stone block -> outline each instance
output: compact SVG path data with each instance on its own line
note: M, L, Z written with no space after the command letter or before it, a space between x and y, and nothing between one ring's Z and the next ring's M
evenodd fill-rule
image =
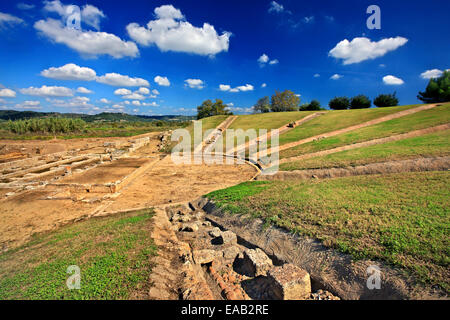
M243 266L242 270L243 270L245 274L252 277L265 276L267 273L273 266L272 261L261 249L258 248L254 249L248 249L244 251L243 258Z
M275 267L268 272L268 280L270 284L271 292L274 299L285 300L304 300L310 297L311 293L311 286L310 275L304 270L292 264L286 264L279 267Z

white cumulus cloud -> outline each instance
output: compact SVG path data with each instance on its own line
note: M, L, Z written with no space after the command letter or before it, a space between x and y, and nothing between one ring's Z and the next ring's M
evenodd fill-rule
M186 79L185 82L185 86L187 86L193 89L198 89L200 90L204 88L204 82L202 80L198 79Z
M79 87L78 89L77 87L77 92L83 94L90 94L94 92L84 87Z
M252 91L254 90L254 86L249 84L244 85L233 88L230 87L232 86L220 84L219 89L222 91L233 92L231 93L240 92Z
M65 27L61 21L49 18L46 20L39 20L34 24L34 28L40 32L40 33L56 43L63 44L76 51L82 55L88 57L96 57L100 55L109 55L115 58L132 57L136 57L139 55L139 51L135 43L131 41L124 41L117 37L116 35L104 32L78 30L74 28Z
M132 78L128 76L115 73L108 73L104 75L103 76L97 77L97 82L113 86L117 86L117 87L121 86L128 87L149 87L150 85L148 81L144 79L140 78Z
M73 96L73 90L65 87L53 86L49 86L43 85L43 86L39 88L33 87L25 88L20 90L21 93L27 95L35 96L50 97L68 97Z
M130 90L123 88L119 89L118 89L114 91L114 94L117 95L129 95L133 93Z
M91 5L84 5L80 12L81 17L81 22L90 26L98 30L100 29L100 20L106 17L102 11L96 7ZM59 0L55 0L53 1L44 1L45 5L44 10L48 12L54 12L61 16L65 21L73 12L74 5L66 5L62 4Z
M196 27L186 21L182 12L171 5L164 5L154 10L156 19L151 21L144 27L136 23L130 23L126 28L130 37L142 46L148 46L154 44L162 51L170 51L191 53L201 55L208 55L213 56L223 51L228 51L231 33L224 31L220 36L213 26L208 23L204 23L202 27Z
M145 96L138 93L133 93L131 94L122 96L123 99L134 100L145 100L146 98Z
M404 84L404 81L401 79L391 75L386 75L388 76L383 77L383 82L387 85L400 85Z
M55 68L57 67L52 67L41 72L42 76L49 78L61 80L72 80L87 81L91 81L96 79L96 72L92 69L84 67L81 67L73 63L69 63L61 67Z
M367 60L373 59L384 56L387 52L393 51L407 43L408 39L399 36L394 38L386 38L376 42L364 37L358 37L350 41L346 39L338 43L333 49L329 51L329 55L338 59L343 59L343 64L345 65L357 63Z
M261 67L265 66L268 62L269 65L274 65L279 63L279 60L277 59L270 60L268 55L266 54L262 54L257 60Z
M0 97L3 97L12 98L16 97L16 92L10 89L4 88L5 89L0 89Z
M170 86L170 82L168 78L167 77L157 76L154 78L154 82L161 86Z
M424 79L438 78L439 77L443 74L443 71L438 69L431 69L433 70L428 70L422 73L421 76Z
M138 88L140 89L135 92L141 94L146 95L150 94L150 90L148 88L142 87L140 88Z

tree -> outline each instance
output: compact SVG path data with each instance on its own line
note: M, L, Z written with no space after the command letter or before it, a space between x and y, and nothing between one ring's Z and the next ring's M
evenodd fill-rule
M419 92L418 99L426 103L432 103L445 102L450 101L450 71L444 71L442 75L439 78L435 79L434 78L430 79L429 83L425 91L426 92Z
M370 108L371 106L371 101L367 96L363 95L357 95L351 99L350 105L350 109L357 109Z
M274 112L279 112L294 111L298 110L300 102L300 98L290 90L286 90L283 92L276 91L271 100L271 111Z
M334 110L344 110L349 108L350 106L350 102L349 98L345 97L336 97L329 101L329 107Z
M271 109L270 102L270 98L267 96L258 100L256 104L253 107L254 111L257 112L265 113L270 112L270 107Z
M208 99L202 103L202 105L197 107L198 114L197 117L198 120L208 117L218 115L232 115L231 111L227 109L227 105L224 104L222 100L218 99L216 99L214 103L210 100Z
M322 110L320 103L318 100L312 100L311 103L302 105L299 109L299 111L315 111Z
M392 94L381 94L374 99L374 105L378 107L386 107L397 106L399 103L399 101L397 97L395 92Z

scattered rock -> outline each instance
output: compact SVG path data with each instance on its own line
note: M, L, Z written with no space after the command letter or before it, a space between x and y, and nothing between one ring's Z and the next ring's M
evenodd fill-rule
M226 232L221 232L221 234L214 240L216 240L215 243L219 244L232 245L236 245L237 243L237 238L236 234L231 231L224 231Z
M271 284L272 295L275 299L286 300L304 300L310 298L311 294L311 286L310 275L304 270L292 264L286 264L280 267L275 267L268 272L268 279Z
M183 224L181 228L181 231L188 232L197 232L199 228L197 224L191 223L185 223L187 224Z
M341 300L340 298L335 296L331 293L327 291L322 290L318 290L316 293L312 293L310 298L313 300Z
M196 264L205 264L213 262L215 259L220 257L221 252L213 250L205 249L203 250L194 250L193 253L193 258Z
M254 249L246 249L244 252L242 271L246 273L246 275L253 277L257 277L263 275L264 277L267 273L273 266L272 261L261 249L258 248Z
M223 250L223 254L224 262L227 263L233 263L236 258L240 253L240 249L236 246L232 246Z
M218 227L215 227L214 229L209 232L209 235L214 238L216 238L220 236L222 232Z

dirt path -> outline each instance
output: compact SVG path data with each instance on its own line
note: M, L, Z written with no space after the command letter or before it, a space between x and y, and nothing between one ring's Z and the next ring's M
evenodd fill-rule
M386 116L382 117L369 121L360 124L337 130L330 132L325 133L280 146L276 148L269 149L265 154L270 154L298 146L299 145L314 141L315 140L335 136L340 134L345 133L362 128L374 125L391 120L395 119L422 111L431 109L437 106L439 104L430 104L415 108L402 111ZM256 160L259 157L257 153L256 155L252 156L252 159Z
M280 164L289 162L302 160L314 157L322 156L348 150L350 150L369 146L391 142L401 140L435 132L442 131L450 129L450 124L445 124L437 126L413 131L402 134L381 138L358 143L321 151L313 153L305 154L300 156L287 158L280 160Z
M274 175L262 175L255 178L258 180L277 180L281 181L288 180L306 180L316 178L316 179L344 177L361 175L382 174L387 174L405 172L438 171L450 170L450 156L445 157L423 158L375 163L353 167L303 170L287 171L280 171Z
M221 136L224 131L237 119L237 116L229 116L227 119L220 124L203 140L201 144L197 146L194 150L194 154L197 154L202 152L202 150L206 149L210 149L213 147L219 136ZM207 144L211 141L213 143Z
M291 126L287 124L277 129L280 135L299 126L300 125L313 119L326 113L322 112L317 112L295 122L293 126ZM232 155L246 149L251 145L253 144L257 144L258 141L266 139L264 140L268 141L271 137L273 132L268 132L268 133L257 138L249 141L247 142L243 145L237 146L232 150L227 153L231 155Z

